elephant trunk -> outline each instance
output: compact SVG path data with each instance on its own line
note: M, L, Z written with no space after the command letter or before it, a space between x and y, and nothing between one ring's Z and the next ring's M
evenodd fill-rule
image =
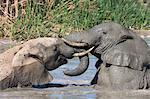
M81 56L79 57L80 63L75 69L71 70L65 70L64 73L65 75L72 76L77 76L83 74L87 69L89 65L89 58L87 53L85 56Z
M85 47L90 46L86 43L81 42L83 43L80 42L77 42L69 41L64 38L61 38L64 42L71 46L76 47Z

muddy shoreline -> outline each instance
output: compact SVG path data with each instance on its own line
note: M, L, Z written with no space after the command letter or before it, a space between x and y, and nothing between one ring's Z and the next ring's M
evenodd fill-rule
M145 38L146 37L150 37L150 30L132 30L135 31L140 37Z

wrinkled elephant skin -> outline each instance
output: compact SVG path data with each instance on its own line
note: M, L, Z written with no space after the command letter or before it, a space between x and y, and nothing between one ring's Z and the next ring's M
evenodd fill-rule
M57 48L57 46L61 43L63 43L61 41L55 38L36 38L38 39L33 39L26 42L22 44L9 49L0 55L0 89L4 89L9 88L20 86L21 87L25 87L30 86L34 84L44 84L49 82L52 81L53 77L49 74L48 70L52 70L66 63L67 63L67 61L64 57L60 56L60 52Z
M96 74L94 78L91 83L92 84L96 84L101 87L103 88L120 89L145 89L150 87L150 69L149 65L150 61L149 48L145 41L138 36L132 30L125 28L119 24L114 22L106 22L108 23L103 23L96 26L86 31L84 31L80 33L73 33L65 37L65 40L77 43L78 42L85 43L89 44L83 49L91 48L89 47L95 46L95 49L94 49L90 52L99 59L96 64L96 66L98 69ZM72 46L74 45L69 45Z
M33 85L44 84L49 82L53 79L51 75L47 72L55 69L62 65L67 63L67 60L65 59L70 59L74 57L74 56L79 57L80 61L79 67L83 66L82 70L81 68L81 73L86 71L87 68L89 64L89 58L87 53L83 54L85 50L83 49L76 49L67 45L59 38L45 38L47 37L42 38L32 39L20 45L14 47L8 50L1 54L0 55L0 89L2 89L20 86L21 87L25 87ZM76 71L73 72L76 72L71 75L77 75ZM78 72L78 75L80 75L80 72Z

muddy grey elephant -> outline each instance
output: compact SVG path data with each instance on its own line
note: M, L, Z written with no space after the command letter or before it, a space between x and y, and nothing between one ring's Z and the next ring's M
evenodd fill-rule
M0 89L4 89L14 87L25 87L33 85L44 84L49 82L52 81L53 77L47 72L57 68L62 65L67 63L66 57L67 58L71 58L75 56L78 56L78 54L84 54L82 53L75 53L75 50L64 43L61 39L57 38L47 38L46 37L42 38L32 39L20 45L18 45L5 51L4 53L0 54ZM85 65L89 65L88 64L88 57L85 52L85 57L81 58L80 59L82 65L85 61L86 62ZM83 66L86 67L88 66Z
M150 72L149 65L150 61L149 48L145 41L138 36L132 30L125 28L119 24L114 22L106 22L108 23L103 23L96 26L86 31L71 34L62 39L69 45L78 48L82 48L86 50L92 47L94 47L94 49L90 52L99 59L96 63L97 71L97 72L94 78L91 83L92 84L96 84L100 87L104 88L117 89L145 89L150 87ZM83 74L79 71L84 67L77 67L75 68L77 69L64 71L64 74L70 76L75 76L81 74ZM80 43L84 44L84 42L86 46L82 47L73 45L70 43L76 43L80 44ZM76 73L73 71L77 71Z

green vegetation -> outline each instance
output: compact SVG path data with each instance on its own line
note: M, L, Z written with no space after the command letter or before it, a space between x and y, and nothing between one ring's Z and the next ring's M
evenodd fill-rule
M8 36L13 39L16 39L21 40L39 37L47 36L51 36L51 32L55 32L62 36L73 31L78 31L87 29L102 22L107 21L114 21L119 23L125 26L125 27L129 27L137 29L150 29L150 9L143 6L135 0L54 0L54 2L50 5L40 5L34 2L32 4L28 2L26 9L26 15L22 18L21 13L20 16L19 15L17 19L12 20L10 20L14 22L9 22L9 24L0 23L0 35L3 36Z

